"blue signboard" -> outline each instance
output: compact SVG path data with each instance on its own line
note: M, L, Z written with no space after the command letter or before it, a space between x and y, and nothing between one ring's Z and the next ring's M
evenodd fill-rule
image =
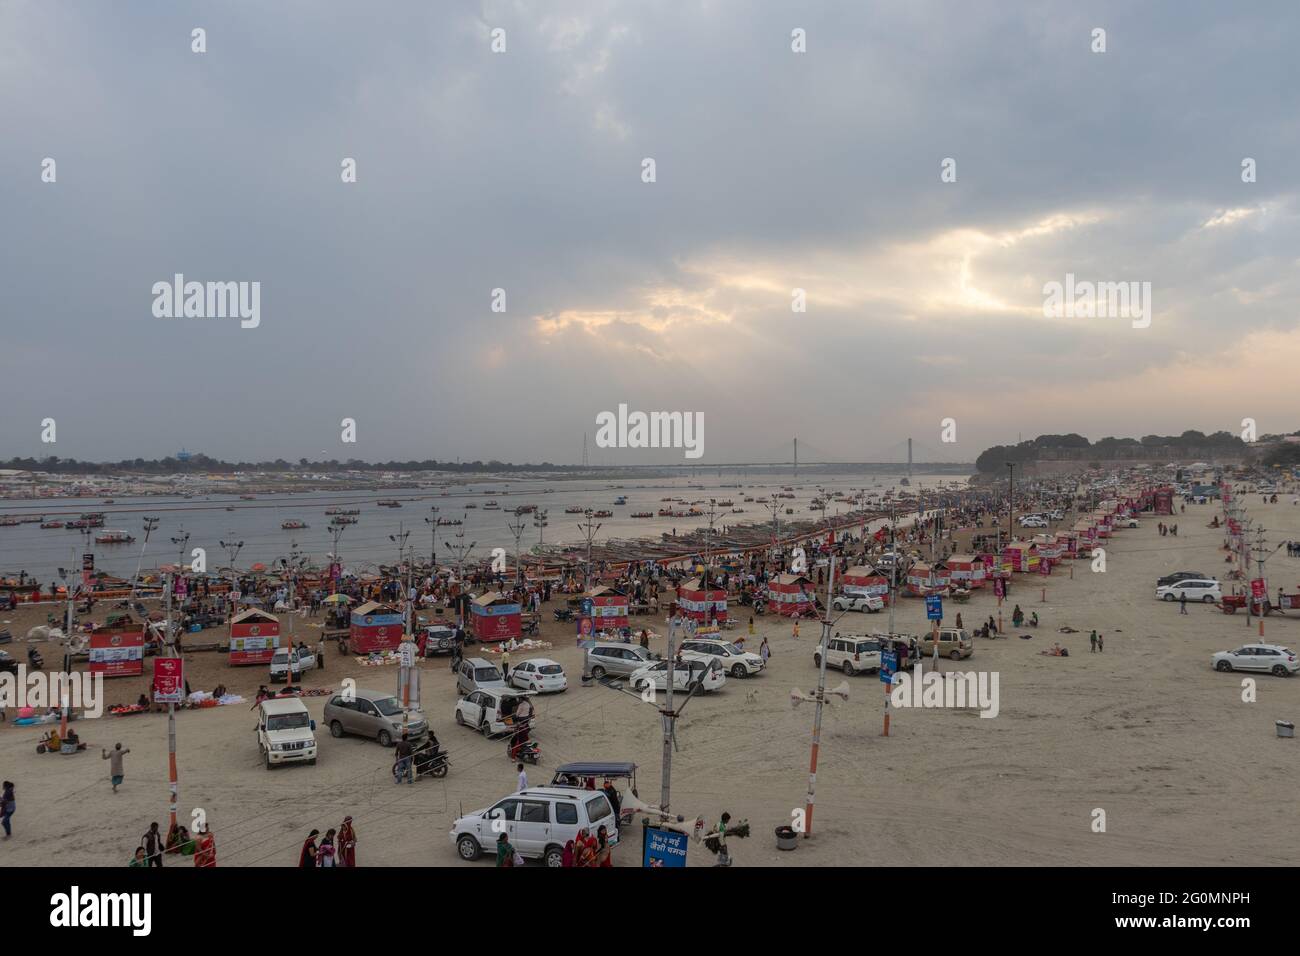
M927 620L942 620L943 615L942 610L942 602L941 595L927 595L925 599L927 616Z
M648 868L675 867L685 867L688 847L688 835L680 832L652 827L645 827L643 835L643 867Z
M897 670L898 662L897 652L890 650L882 650L881 655L881 663L879 671L881 682L887 683L891 683L893 676Z

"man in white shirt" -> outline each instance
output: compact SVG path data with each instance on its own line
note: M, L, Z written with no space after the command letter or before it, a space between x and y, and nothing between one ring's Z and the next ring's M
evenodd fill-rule
M523 763L521 762L517 764L518 774L518 790L521 791L526 790L528 786L528 780L526 771Z

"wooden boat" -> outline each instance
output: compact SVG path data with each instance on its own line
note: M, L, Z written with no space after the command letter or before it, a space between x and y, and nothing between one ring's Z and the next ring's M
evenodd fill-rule
M309 526L300 520L292 519L283 521L281 526L283 530L296 530L309 528Z
M613 517L613 512L608 510L597 510L592 513L592 517L599 518L608 518Z
M95 542L99 544L129 544L134 542L135 538L127 532L123 530L105 530L95 536Z
M377 502L377 505L381 507L394 508L401 508L402 506L400 502L394 499L382 500Z
M44 529L56 529L64 527L64 522L60 521L52 521L48 522L44 522L39 526Z
M635 512L631 513L630 517L635 518L654 518L654 512Z
M334 507L335 508L330 508L325 511L325 515L360 515L360 509L345 509Z
M331 519L331 524L337 526L356 524L358 523L358 518L350 516L340 515Z
M239 495L240 500L255 500L255 495Z
M585 509L581 507L566 507L565 512L567 514L581 514L585 513Z
M458 519L439 518L437 522L438 526L458 526L462 525L462 521Z

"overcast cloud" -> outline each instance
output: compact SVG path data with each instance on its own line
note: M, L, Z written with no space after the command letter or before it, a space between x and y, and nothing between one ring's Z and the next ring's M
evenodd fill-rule
M792 438L834 459L878 459L909 435L949 460L971 460L987 445L1046 432L1125 435L1238 428L1247 415L1264 431L1300 428L1291 386L1300 363L1297 58L1300 10L1294 3L677 2L85 3L4 0L0 7L1 456L158 457L185 447L225 458L418 458L575 462L602 409L703 411L706 461L772 459ZM1090 280L1151 282L1155 315L1146 330L1120 318L1044 319L1042 286L1069 273ZM242 330L237 319L155 319L151 286L178 273L195 280L261 282L261 326ZM592 451L598 462L680 460L681 453ZM357 419L357 445L339 443L341 418ZM57 419L58 444L40 443L41 419ZM958 444L940 445L944 417L957 419ZM342 158L357 159L358 183L340 182ZM192 28L207 30L207 53L191 53ZM807 289L808 312L791 313L794 287ZM642 158L655 158L658 182L641 182ZM957 182L939 181L943 158L956 159ZM57 160L57 183L41 182L43 158ZM490 51L491 29L506 30L507 52ZM791 52L792 29L807 31L807 53ZM1091 52L1093 27L1106 29L1106 53ZM1243 158L1257 161L1257 182L1242 182ZM489 309L496 287L505 288L508 312Z

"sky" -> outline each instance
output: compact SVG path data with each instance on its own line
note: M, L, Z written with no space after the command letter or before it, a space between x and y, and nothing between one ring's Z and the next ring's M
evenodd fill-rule
M1299 7L1292 3L771 2L767 0L482 2L78 2L2 0L0 21L0 457L159 458L184 448L231 460L323 458L579 462L584 432L594 464L683 462L683 449L597 448L597 415L620 408L704 416L703 462L784 460L798 435L802 460L897 460L909 435L925 459L972 462L984 447L1046 433L1131 436L1240 428L1251 417L1261 434L1300 428L1292 387L1300 361ZM156 316L154 283L186 281L260 283L257 327L230 318ZM1151 283L1149 326L1118 316L1044 316L1045 283L1079 281ZM343 182L343 160L356 160L356 182ZM343 419L355 420L355 442L343 442ZM206 52L194 52L193 29L205 30Z

